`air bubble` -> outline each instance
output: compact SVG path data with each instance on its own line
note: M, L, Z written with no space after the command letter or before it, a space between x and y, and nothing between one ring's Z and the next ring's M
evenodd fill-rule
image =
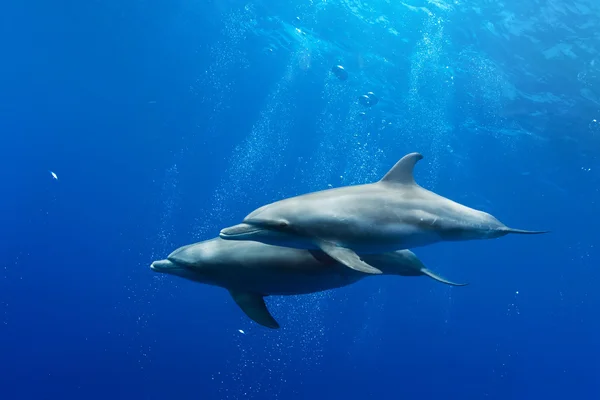
M589 128L592 133L592 134L597 135L595 134L600 134L600 121L597 119L593 119L589 124Z

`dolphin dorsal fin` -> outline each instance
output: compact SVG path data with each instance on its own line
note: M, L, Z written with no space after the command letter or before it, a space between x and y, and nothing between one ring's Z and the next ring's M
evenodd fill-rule
M415 185L416 183L414 179L414 168L417 162L424 157L419 153L415 152L406 155L399 160L386 174L379 182L386 183L394 183L410 185Z

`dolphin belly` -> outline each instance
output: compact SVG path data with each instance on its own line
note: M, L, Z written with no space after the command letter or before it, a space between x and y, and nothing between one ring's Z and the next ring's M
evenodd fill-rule
M242 278L233 283L231 279L224 282L222 286L228 289L237 289L255 293L259 293L265 296L276 295L298 295L315 293L339 288L350 285L365 277L365 275L337 265L328 271L305 273L301 272L295 273L289 273L263 270L259 275L255 273L253 276L243 276L247 274L238 274L238 278Z
M418 231L411 233L399 233L381 234L381 232L371 235L367 235L363 238L357 238L357 240L339 240L334 242L336 245L351 249L358 254L375 254L384 253L421 247L433 244L441 241L440 237L436 232L428 231Z

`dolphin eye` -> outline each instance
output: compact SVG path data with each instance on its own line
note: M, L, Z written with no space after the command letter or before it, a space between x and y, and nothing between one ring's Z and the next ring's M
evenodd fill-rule
M276 229L285 229L289 228L289 223L285 220L272 220L268 221L265 221L261 223L261 225L267 228Z

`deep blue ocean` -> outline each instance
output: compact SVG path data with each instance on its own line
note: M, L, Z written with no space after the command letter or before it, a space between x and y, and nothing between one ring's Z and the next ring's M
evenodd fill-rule
M397 0L212 0L48 1L3 1L0 15L0 399L184 399L461 399L520 400L543 399L595 400L600 398L600 266L600 2L596 0ZM533 236L514 235L491 240L440 243L413 249L428 267L447 278L470 285L452 288L424 277L373 276L343 288L302 296L269 296L265 301L282 328L271 331L246 318L225 289L151 271L150 264L184 245L212 238L263 204L317 190L378 181L405 153L424 154L414 173L419 185L458 202L490 213L511 227L552 232ZM368 107L358 99L369 91L380 101ZM349 75L345 81L331 70L341 64Z

